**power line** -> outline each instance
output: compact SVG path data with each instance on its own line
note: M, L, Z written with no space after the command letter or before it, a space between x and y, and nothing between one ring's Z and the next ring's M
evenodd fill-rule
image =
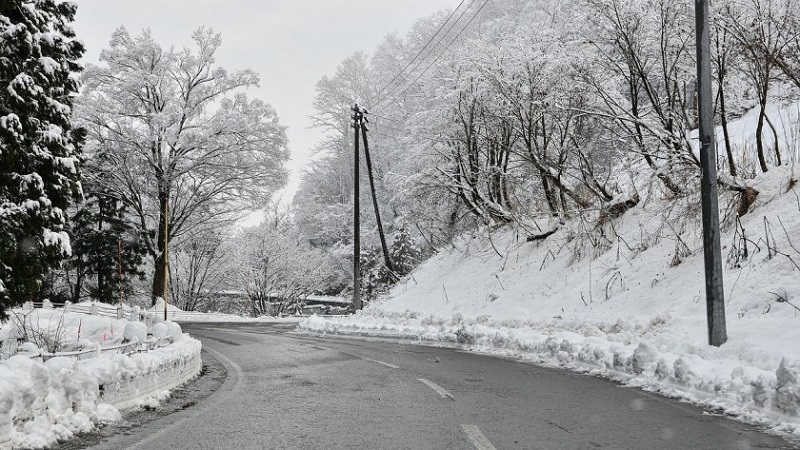
M392 85L419 57L433 41L439 33L443 30L445 26L455 14L459 10L466 0L462 0L459 4L442 23L435 33L432 35L426 43L408 63L385 85L374 95L369 99L368 104L369 104L384 91Z
M369 111L368 114L372 116L378 117L378 118L386 120L390 122L399 123L397 124L402 124L404 123L400 120L391 118Z
M389 93L395 89L408 79L408 77L424 63L425 59L429 57L436 49L473 5L476 0L470 0L469 5L465 7L454 21L450 22L450 20L464 3L464 0L459 5L442 24L435 34L430 38L426 44L415 57L411 62L421 54L423 58L405 74L406 69L408 69L411 63L407 64L388 84L380 90L383 91L389 88L389 91L381 97L377 98L374 105L378 104L391 94ZM449 22L450 24L447 29L429 50L422 55L424 51L433 41L439 33ZM397 85L392 86L392 83L400 77L403 77ZM377 93L373 98L379 97Z
M393 102L408 91L431 67L433 67L448 49L464 32L490 1L491 0L485 0L481 6L472 16L463 28L458 33L420 74L400 92L393 96L389 102L389 103ZM388 97L384 97L375 104L372 108L378 108L378 105Z
M376 107L388 97L391 95L391 91L400 87L404 81L406 81L417 69L423 65L428 57L435 52L437 48L445 39L449 35L453 29L461 20L474 4L478 0L471 0L468 6L464 8L457 18L453 21L447 29L438 40L422 58L415 67L411 68L407 75L403 75L404 70L399 73L397 78L402 75L403 78L398 85L390 89L391 90L381 97L371 106ZM445 48L452 44L452 40Z
M437 136L430 134L423 134L406 129L401 129L390 126L386 124L375 122L376 128L368 130L373 134L397 140L401 137L412 137L434 141L439 142L443 140L448 140L446 137L441 135ZM382 131L387 131L396 134L394 135L388 134Z

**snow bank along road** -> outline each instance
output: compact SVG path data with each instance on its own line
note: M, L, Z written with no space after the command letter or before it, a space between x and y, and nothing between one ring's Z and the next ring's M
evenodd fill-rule
M89 449L443 449L544 449L714 449L799 448L779 438L761 433L750 426L705 413L699 409L597 378L444 348L424 347L386 341L304 336L287 333L294 325L236 324L185 324L183 330L201 340L204 348L227 367L228 377L217 392L194 406L146 424L127 435L116 435Z

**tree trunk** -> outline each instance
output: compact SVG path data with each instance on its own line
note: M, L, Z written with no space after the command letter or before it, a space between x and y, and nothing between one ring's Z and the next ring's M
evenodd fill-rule
M781 154L779 148L779 141L776 128L768 116L765 115L765 120L772 132L773 138L773 142L776 159L776 165L781 166L782 162Z
M105 267L99 267L102 263L97 259L95 259L97 265L94 269L97 276L97 300L105 303L104 293L105 295L105 277L104 275ZM103 227L104 201L101 196L98 201L98 217L97 226L98 234L102 233Z
M764 69L763 79L759 88L759 105L760 109L759 114L755 137L756 141L757 154L760 166L763 173L767 173L768 169L764 153L763 142L763 135L764 123L766 119L766 109L768 101L768 97L770 76L770 67L766 66Z
M540 179L545 196L546 201L553 217L559 217L561 213L557 203L556 196L550 183L548 175L543 168L539 168Z
M166 248L165 243L166 228L165 227L165 214L169 197L168 193L163 193L159 195L160 199L160 210L159 217L157 245L158 253L155 257L155 269L153 277L151 299L152 305L155 305L156 298L163 297L166 280L165 278L166 260L164 257Z
M85 276L85 272L82 261L79 256L76 271L76 278L73 290L72 297L72 303L79 303L80 299L83 282Z
M764 173L768 172L768 167L766 163L764 152L763 143L762 141L764 124L766 114L765 111L766 103L763 99L761 102L757 125L755 138L756 142L757 155L761 170Z
M733 177L737 177L737 170L733 156L728 126L723 85L722 84L722 80L719 81L718 91L720 110L721 125L723 132L730 175Z

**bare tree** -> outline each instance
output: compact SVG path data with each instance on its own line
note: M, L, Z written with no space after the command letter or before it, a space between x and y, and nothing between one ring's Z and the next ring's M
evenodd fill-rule
M599 11L594 24L595 30L588 36L600 56L600 66L614 74L621 82L617 88L610 89L604 75L595 70L586 72L585 81L594 86L604 105L602 111L619 129L621 138L632 142L635 152L639 153L667 189L676 196L684 192L675 175L681 167L699 167L699 161L693 152L689 134L694 125L694 62L692 58L694 36L690 31L692 20L687 11L691 10L684 0L660 0L653 2L618 2L611 0L590 0L592 6Z
M230 260L231 244L226 244L225 230L207 229L190 233L177 241L176 249L170 252L170 291L172 302L185 311L193 311L201 309L216 298L218 294L230 285L232 276Z
M726 85L730 71L734 68L737 62L737 49L736 40L731 36L731 32L724 24L720 17L733 15L730 4L715 8L715 18L712 22L712 53L711 58L715 71L717 86L717 92L716 97L721 126L723 133L729 172L732 177L736 177L738 172L734 158L728 123L728 109L726 105Z
M788 4L782 0L747 0L741 3L741 11L730 8L724 18L727 26L738 43L746 64L743 69L750 79L757 95L759 112L755 134L757 155L761 171L766 173L768 169L764 145L764 125L769 126L772 132L775 160L778 165L782 163L777 132L769 118L766 111L769 100L769 92L777 78L779 71L778 61L787 43L782 36L782 21L778 20L781 8L786 8Z

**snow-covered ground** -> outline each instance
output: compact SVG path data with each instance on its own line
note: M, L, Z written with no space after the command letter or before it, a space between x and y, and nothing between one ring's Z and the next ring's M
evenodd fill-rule
M475 351L515 357L538 364L561 367L605 377L701 405L800 438L800 258L800 168L793 164L775 168L747 182L761 193L751 211L737 223L730 213L736 208L725 194L720 208L727 218L722 234L728 342L719 348L708 346L703 259L699 205L673 204L655 196L644 196L639 205L611 223L600 225L572 220L544 241L526 242L527 231L509 228L465 236L424 263L384 298L373 302L355 316L343 318L313 317L301 323L301 330L312 333L366 334L417 339L429 343L455 343ZM752 119L749 114L732 127L743 143L752 137L744 131ZM796 106L781 115L796 124ZM586 243L590 238L601 244L593 247Z
M90 431L98 424L117 421L121 418L120 411L139 405L153 406L168 395L167 391L198 375L202 366L200 358L200 342L182 333L178 325L171 322L154 324L149 328L142 323L56 310L37 309L33 310L14 310L9 321L0 328L0 337L5 358L0 362L0 448L42 448L73 437L75 433ZM122 346L123 340L144 342L161 338L163 346L140 352L120 353L131 350ZM17 346L19 338L27 342ZM60 355L51 358L52 352Z

